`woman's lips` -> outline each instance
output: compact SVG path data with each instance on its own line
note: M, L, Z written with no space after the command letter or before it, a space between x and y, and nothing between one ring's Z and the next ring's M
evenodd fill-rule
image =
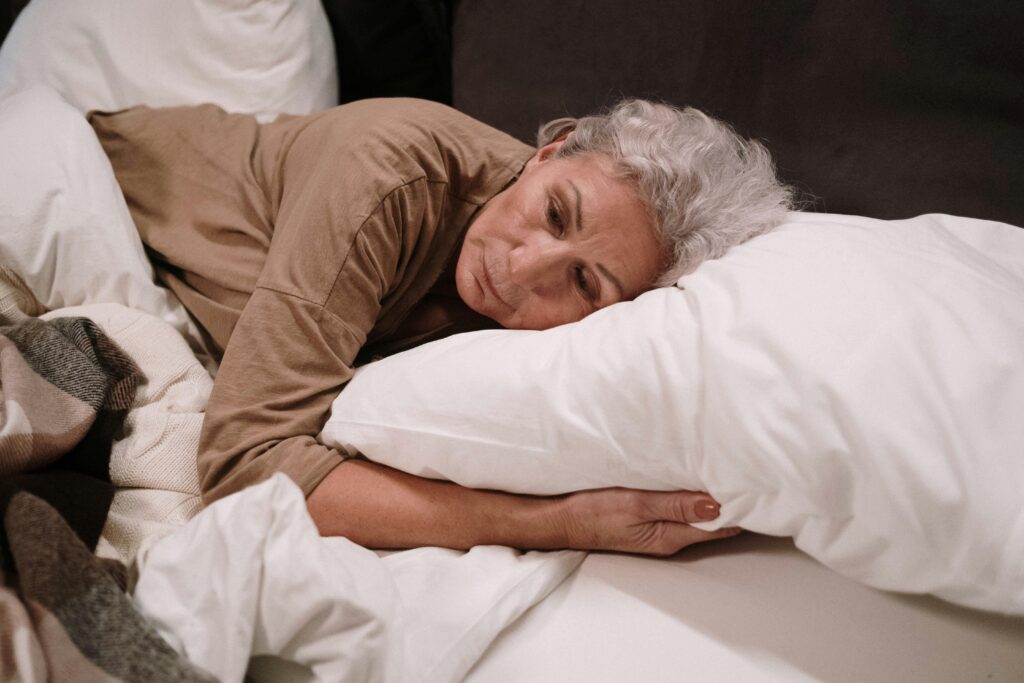
M481 248L480 269L481 275L479 279L480 285L482 290L507 308L511 308L507 302L499 295L492 281L491 281L485 253Z

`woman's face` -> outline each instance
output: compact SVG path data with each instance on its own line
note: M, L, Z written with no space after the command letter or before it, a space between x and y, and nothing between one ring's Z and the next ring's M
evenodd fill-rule
M487 203L468 230L456 266L455 279L459 296L472 310L493 319L506 328L543 329L578 320L596 310L616 302L631 299L650 288L665 262L665 253L644 205L628 181L610 176L611 161L602 155L580 155L563 159L551 157L561 144L559 140L543 148L528 162L519 180Z

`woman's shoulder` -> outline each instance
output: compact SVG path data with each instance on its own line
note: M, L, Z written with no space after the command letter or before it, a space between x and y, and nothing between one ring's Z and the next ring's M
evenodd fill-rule
M507 175L517 173L533 152L532 148L511 136L444 104L413 98L376 98L356 101L333 108L308 119L305 134L317 138L317 148L366 172L372 170L385 171L400 183L420 178L448 184L455 193L471 201L479 194L482 202L495 192L492 186L497 178L502 186Z
M429 100L403 97L363 99L340 105L324 112L324 116L332 120L343 121L348 125L366 126L370 130L388 131L400 135L424 135L433 137L458 136L471 136L495 140L514 139L502 132L448 105Z

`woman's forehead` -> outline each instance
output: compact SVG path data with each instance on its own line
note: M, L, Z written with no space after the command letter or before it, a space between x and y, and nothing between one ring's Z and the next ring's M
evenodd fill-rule
M552 165L552 183L559 189L568 205L565 209L570 215L581 247L595 252L593 256L612 272L621 283L626 296L634 296L659 275L666 258L665 249L648 210L631 179L612 173L614 166L610 159L599 154L560 159L568 163Z
M577 214L585 225L626 222L633 225L653 228L653 221L647 206L631 178L614 174L612 161L602 155L584 155L559 160L565 163L552 166L549 181L567 195L574 211L578 208Z

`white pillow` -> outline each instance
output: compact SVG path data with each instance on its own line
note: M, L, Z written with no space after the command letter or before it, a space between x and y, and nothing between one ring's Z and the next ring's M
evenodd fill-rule
M144 311L165 321L198 344L199 336L181 303L169 291L154 284L154 274L108 160L93 131L81 113L67 104L51 89L40 86L0 99L0 250L0 265L16 272L45 308L54 309L89 303L116 303Z
M491 331L458 336L365 366L336 400L321 439L407 471L473 485L542 495L598 486L706 489L724 505L717 525L736 524L758 532L794 537L798 547L847 575L881 588L934 594L968 606L1024 614L1024 277L1024 231L1003 224L935 215L890 222L836 215L792 214L787 224L712 261L680 281L681 289L659 289L570 325L542 332Z
M78 109L118 110L139 104L163 106L212 102L229 111L257 114L266 121L281 112L303 114L337 105L337 76L332 36L320 0L32 0L19 15L0 51L0 94L36 84L50 84Z

